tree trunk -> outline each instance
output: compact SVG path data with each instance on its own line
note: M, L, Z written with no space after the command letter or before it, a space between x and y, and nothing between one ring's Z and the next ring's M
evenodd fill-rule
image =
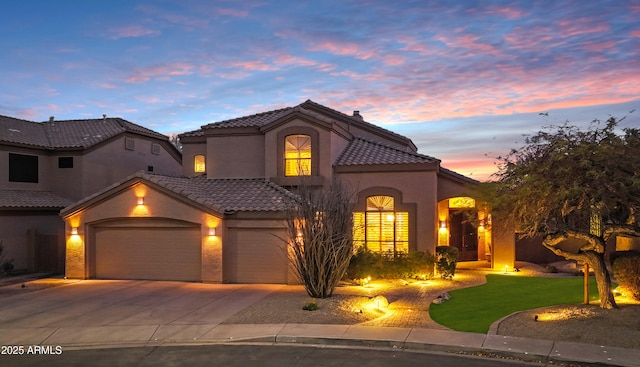
M557 255L561 256L568 260L575 260L588 263L587 264L593 269L600 298L600 308L607 309L618 308L611 287L611 282L607 268L604 259L604 241L588 235L575 234L571 237L587 240L594 246L587 250L584 246L582 251L577 253L568 252L556 247L560 243L569 237L565 234L558 234L548 235L543 239L543 245Z
M586 261L592 269L593 269L600 298L600 308L607 309L618 308L611 287L611 283L609 275L604 259L604 254L593 251L588 251L584 253Z

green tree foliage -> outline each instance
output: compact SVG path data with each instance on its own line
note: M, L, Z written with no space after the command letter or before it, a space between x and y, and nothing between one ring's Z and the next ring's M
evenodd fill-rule
M496 182L485 184L485 195L491 204L494 218L501 218L506 225L530 235L541 234L543 238L543 245L555 253L568 259L586 262L594 270L601 298L600 305L603 309L616 307L611 289L609 275L603 259L608 238L617 235L640 236L640 226L637 219L640 214L640 130L636 128L618 129L619 120L613 117L603 123L595 119L586 131L569 124L547 127L526 139L524 146L513 150L505 157L499 157L500 167ZM576 252L563 249L562 243L569 238L577 239L584 243Z

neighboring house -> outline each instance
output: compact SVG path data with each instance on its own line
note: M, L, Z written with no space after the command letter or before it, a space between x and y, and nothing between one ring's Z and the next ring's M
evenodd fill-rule
M286 200L300 183L320 188L337 179L354 194L355 244L377 252L435 251L437 245L457 245L462 260L490 260L495 268L513 267L514 259L513 235L502 238L492 235L489 226L490 218L469 195L469 185L475 185L476 181L441 167L440 160L420 153L410 139L369 123L356 111L350 116L310 101L296 106L209 124L180 136L183 148L183 169L181 178L140 172L61 211L67 226L67 278L155 279L250 283L298 283L289 266L284 226Z
M4 244L5 261L13 259L14 271L64 271L64 223L58 214L61 209L122 179L140 170L176 174L181 172L181 154L169 141L166 136L119 118L55 121L52 117L48 122L38 123L4 116L0 116L0 240Z

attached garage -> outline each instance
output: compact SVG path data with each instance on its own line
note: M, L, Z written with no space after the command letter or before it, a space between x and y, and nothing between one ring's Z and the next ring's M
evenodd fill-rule
M243 283L287 283L296 281L290 272L285 244L276 236L284 237L284 212L291 193L262 179L210 179L203 175L191 178L166 176L141 172L117 184L61 210L66 226L66 250L65 275L72 279L127 279Z
M228 245L223 250L223 258L225 282L234 283L288 283L288 257L282 240L275 235L282 235L283 230L279 229L239 228L229 228Z
M189 228L181 227L168 228L156 227L95 227L95 277L105 279L136 279L161 280L200 281L202 264L201 237L200 227Z

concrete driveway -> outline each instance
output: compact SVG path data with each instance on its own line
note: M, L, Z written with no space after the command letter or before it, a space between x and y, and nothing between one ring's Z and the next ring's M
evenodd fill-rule
M214 284L155 281L85 280L34 292L5 297L0 304L0 345L70 345L115 344L144 341L194 340L204 336L227 318L283 286L279 285Z

